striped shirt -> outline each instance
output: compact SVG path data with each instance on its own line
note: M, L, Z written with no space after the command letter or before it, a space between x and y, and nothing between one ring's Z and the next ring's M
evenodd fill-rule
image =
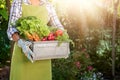
M10 16L9 20L8 27L7 31L8 37L10 40L14 40L12 38L12 34L15 34L13 33L18 32L15 26L12 25L15 25L15 21L19 19L22 15L22 2L26 4L27 5L31 5L30 1L28 0L14 0L11 7ZM59 28L64 29L64 28L60 22L57 15L56 16L55 8L54 10L53 5L49 4L51 3L45 0L41 0L40 5L46 3L47 3L46 7L48 11L50 19L49 20L49 21L51 25Z

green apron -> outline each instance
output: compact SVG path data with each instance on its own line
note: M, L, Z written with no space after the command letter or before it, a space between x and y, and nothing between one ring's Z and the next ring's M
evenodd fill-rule
M37 61L33 63L30 62L24 54L21 49L21 48L18 47L17 43L15 43L12 57L11 64L10 80L52 80L51 67L51 60L43 60ZM48 22L49 17L48 16L48 12L46 8L46 4L39 6L28 5L22 4L22 12L23 10L22 15L23 17L28 16L35 16L41 19L47 24Z

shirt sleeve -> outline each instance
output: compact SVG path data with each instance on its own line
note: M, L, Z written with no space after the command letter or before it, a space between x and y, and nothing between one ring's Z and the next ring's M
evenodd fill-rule
M10 14L8 26L7 33L9 39L12 40L13 40L12 37L12 35L16 32L18 32L15 26L15 21L19 19L17 18L20 18L22 13L21 10L22 12L21 5L21 1L23 0L14 0L12 4Z
M50 19L50 24L55 27L62 29L64 29L64 28L60 21L59 20L59 19L53 6L53 5L48 2L47 3L47 8L49 13Z

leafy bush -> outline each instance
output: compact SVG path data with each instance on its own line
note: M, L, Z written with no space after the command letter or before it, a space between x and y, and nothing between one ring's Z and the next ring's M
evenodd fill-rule
M71 39L74 41L75 45L75 47L71 47L72 54L76 54L76 52L77 50L77 53L81 53L81 49L85 48L86 50L87 48L87 54L89 54L90 58L90 62L92 62L92 66L95 68L95 72L100 72L104 73L104 75L108 74L107 75L111 76L112 66L112 55L111 57L112 49L112 24L113 14L109 12L106 11L108 10L98 7L97 5L95 9L97 16L90 16L90 12L82 13L81 9L79 8L77 6L79 5L75 4L71 5L66 5L69 7L65 8L67 7L61 9L62 6L59 7L58 5L57 9L59 14L60 19L62 23L65 27L67 30L69 34ZM119 63L120 57L120 25L120 20L119 16L117 21L116 43L115 47L116 53L116 73L118 69L120 72L120 61ZM64 67L67 66L67 69L69 65L62 65L62 63L69 62L69 64L71 64L68 71L73 76L69 76L66 80L70 77L73 77L73 80L78 80L75 78L76 72L80 72L78 71L80 70L76 71L76 70L75 67L72 66L74 61L73 56L72 58L65 60L61 62L62 61L57 62L63 69L61 70L68 70ZM58 69L62 69L57 66L54 66L53 70L53 72L55 68L55 71L57 67L58 71L61 71ZM82 74L84 75L83 76L89 74L89 72ZM72 10L72 13L71 10L74 7L76 7L78 8ZM82 61L84 64L84 61L79 60L81 61L77 63L80 64ZM59 73L63 75L67 75L68 74L64 74L64 71L63 74L61 72ZM86 67L82 68L84 72L85 71L87 70L83 69ZM73 70L71 71L69 71L72 67ZM53 63L53 66L54 64L56 65L56 63ZM79 54L76 55L79 56ZM75 73L72 73L74 72L75 70ZM82 76L82 75L78 75L80 76ZM57 76L58 78L60 77L58 76ZM76 12L77 10L77 14ZM55 77L54 75L53 77ZM89 61L88 62L89 64Z
M79 80L86 77L90 78L93 77L94 69L92 66L92 61L91 63L90 57L88 53L86 53L86 49L84 49L80 51L73 51L68 59L60 59L51 61L53 62L52 68L53 70L53 80Z
M2 6L4 7L0 7L0 67L5 65L7 60L11 59L10 58L10 45L7 35L6 31L7 31L8 17L7 11L5 7L4 6L3 4ZM0 5L0 6L1 6L2 5Z

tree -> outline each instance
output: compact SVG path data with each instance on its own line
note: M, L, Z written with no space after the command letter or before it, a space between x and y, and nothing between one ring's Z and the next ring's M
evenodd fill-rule
M117 16L117 12L118 8L117 10L119 4L119 0L114 0L113 3L114 10L113 15L113 31L112 38L113 36L112 41L112 76L115 77L115 58L116 54L115 56L115 51L116 37L116 24Z
M7 9L8 11L8 15L10 12L10 6L11 8L10 4L10 0L5 0Z

